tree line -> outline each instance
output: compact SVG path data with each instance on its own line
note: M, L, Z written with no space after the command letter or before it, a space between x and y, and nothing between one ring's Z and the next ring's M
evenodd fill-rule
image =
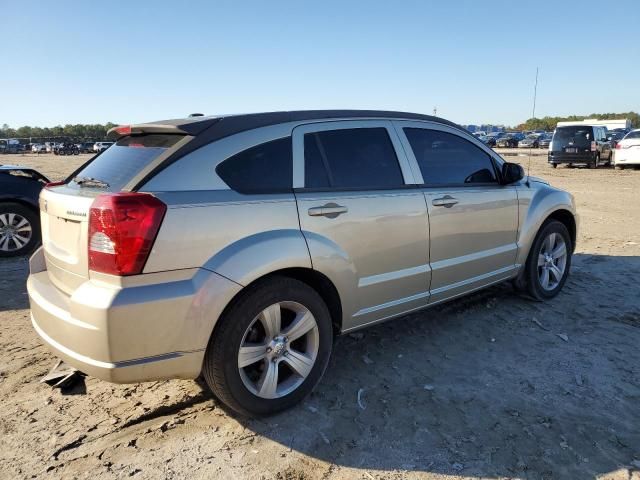
M627 112L625 113L594 113L589 115L583 116L574 115L565 117L554 117L546 116L542 118L531 118L515 127L518 130L537 130L541 129L547 131L553 131L556 127L557 123L561 121L579 121L591 118L591 119L595 118L603 120L624 119L630 119L632 123L633 128L640 128L640 114L633 112Z
M99 141L106 139L107 131L118 125L110 122L104 124L70 124L51 127L39 127L23 126L15 129L4 123L0 129L0 138L8 138L31 139L35 142L64 138L77 140L86 139ZM559 121L578 121L588 118L596 118L605 120L630 118L634 128L640 128L640 115L636 112L628 112L626 113L604 113L581 116L575 115L564 117L554 117L546 116L542 118L531 118L516 126L516 130L535 130L542 129L548 131L553 131Z
M15 129L4 123L0 129L0 138L16 138L26 140L32 139L33 142L51 140L65 138L71 140L80 140L85 139L98 141L106 139L107 131L118 125L113 123L109 122L105 124L68 124L63 126L45 127L39 127L23 126Z

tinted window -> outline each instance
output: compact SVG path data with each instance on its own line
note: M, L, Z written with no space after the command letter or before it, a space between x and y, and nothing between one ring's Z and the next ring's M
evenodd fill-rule
M305 165L305 187L310 188L391 188L404 185L403 177L393 145L385 128L360 128L325 131L305 134L304 139Z
M105 150L86 166L76 173L75 178L88 177L108 183L108 187L102 190L114 192L119 191L136 175L156 158L184 137L180 135L172 135L150 134L151 135L131 136L122 138ZM71 182L69 186L74 186L76 182Z
M628 139L633 139L640 138L640 131L633 131L629 133L623 138Z
M228 186L239 193L273 193L291 191L292 187L292 157L291 138L287 137L255 146L237 154L218 165L216 172Z
M565 147L570 143L577 146L586 148L590 146L590 142L594 140L593 135L593 128L588 126L566 126L564 127L558 127L555 131L553 138L554 149Z
M456 135L436 130L407 128L404 129L422 173L425 184L459 184L492 183L497 181L493 164L489 155L470 142Z

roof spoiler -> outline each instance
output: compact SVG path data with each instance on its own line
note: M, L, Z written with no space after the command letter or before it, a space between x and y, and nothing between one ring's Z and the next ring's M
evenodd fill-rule
M149 133L180 134L186 134L186 132L174 125L152 124L141 124L137 125L121 125L110 129L107 133L107 137L111 139L118 139L125 136Z
M123 125L118 126L111 129L106 133L108 137L116 140L125 136L145 134L168 134L191 135L196 135L217 122L220 118L208 118L201 121L191 121L184 119L181 121L171 120L154 123Z

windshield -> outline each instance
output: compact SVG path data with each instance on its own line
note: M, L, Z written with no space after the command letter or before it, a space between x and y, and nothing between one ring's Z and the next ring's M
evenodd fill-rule
M151 134L138 136L128 136L119 140L114 144L103 142L104 146L111 145L75 174L69 183L71 187L93 186L109 192L116 192L121 190L130 180L155 159L180 140L183 136L177 135Z
M580 147L589 147L590 143L593 139L592 127L576 126L568 126L566 127L560 127L556 129L553 138L553 142L554 148L560 148L565 147L570 144Z

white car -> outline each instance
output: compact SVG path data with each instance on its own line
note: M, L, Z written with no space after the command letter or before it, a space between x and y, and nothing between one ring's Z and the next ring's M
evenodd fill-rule
M106 149L111 146L114 142L96 142L93 147L94 152L98 153Z
M623 169L627 166L633 166L637 167L640 166L640 129L635 129L630 132L621 140L617 143L614 151L613 162L616 169Z
M44 153L46 152L46 148L45 145L41 144L32 144L31 149L32 152L35 153Z

